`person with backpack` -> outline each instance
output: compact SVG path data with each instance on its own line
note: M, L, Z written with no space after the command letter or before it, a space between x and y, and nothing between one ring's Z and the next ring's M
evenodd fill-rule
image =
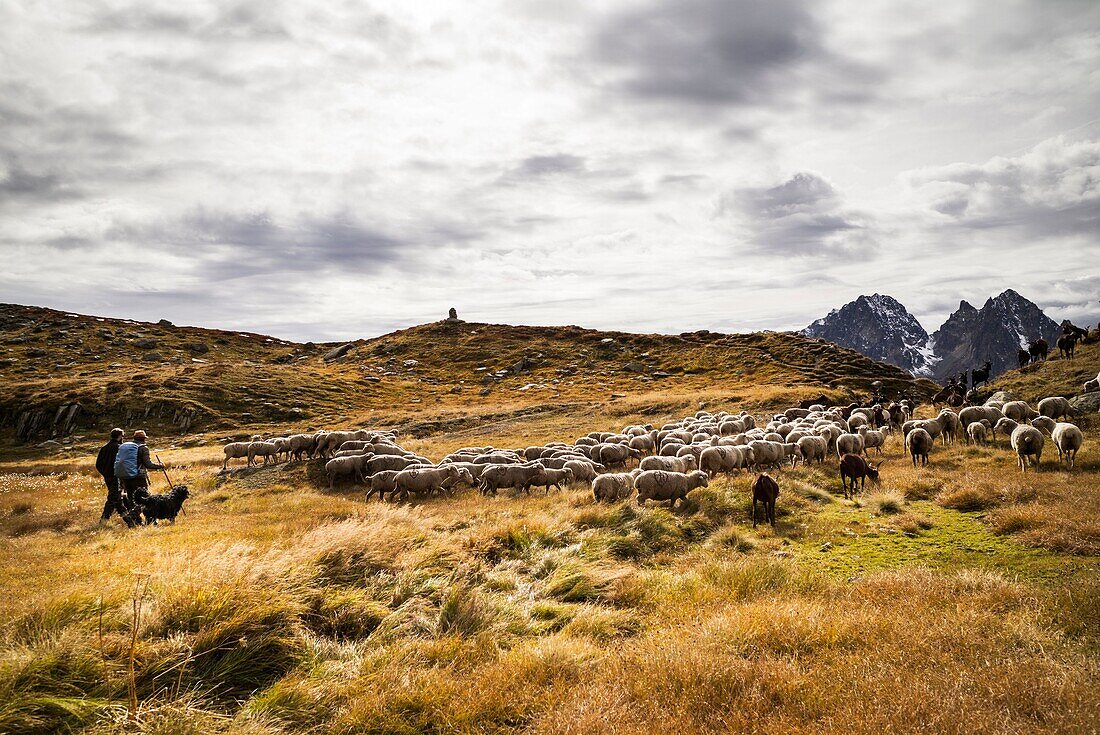
M123 442L124 432L121 428L116 428L111 431L108 442L99 451L96 461L96 469L102 476L108 492L106 501L102 511L100 523L106 523L115 511L129 527L133 527L135 523L131 513L132 509L128 503L128 498L120 486L119 478L115 474L115 461L120 447Z
M152 461L150 457L150 451L146 443L147 439L146 432L139 430L134 432L132 441L124 443L119 447L114 466L116 476L121 480L123 487L132 503L139 505L149 495L148 488L148 470L160 470L165 469L164 465Z

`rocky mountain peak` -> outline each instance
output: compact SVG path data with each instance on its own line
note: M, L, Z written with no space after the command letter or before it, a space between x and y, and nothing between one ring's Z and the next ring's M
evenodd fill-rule
M957 308L931 337L899 301L890 296L881 294L863 295L813 323L802 332L808 336L822 338L859 351L870 357L899 366L916 375L930 376L942 382L962 371L979 367L988 359L993 365L993 374L999 373L1016 365L1016 352L1041 336L1053 343L1058 333L1057 324L1045 315L1039 307L1013 289L1007 289L1000 294L988 298L980 309L963 299Z
M931 375L931 354L928 348L929 336L925 330L900 302L891 296L876 293L869 296L863 295L809 325L803 332L807 336L824 339L861 352L874 359L896 365L917 375Z

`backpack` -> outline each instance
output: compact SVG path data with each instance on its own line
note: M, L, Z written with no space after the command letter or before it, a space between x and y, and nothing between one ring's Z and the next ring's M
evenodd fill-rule
M138 454L140 445L134 442L126 442L120 446L114 464L114 473L116 478L123 479L133 479L140 476L140 469L138 461Z

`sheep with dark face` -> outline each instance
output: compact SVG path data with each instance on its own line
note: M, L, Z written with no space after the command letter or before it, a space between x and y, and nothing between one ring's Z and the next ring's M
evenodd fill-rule
M688 474L656 470L642 472L634 479L634 486L637 491L637 504L644 506L647 500L664 501L670 501L670 508L675 508L677 501L686 499L689 492L694 489L709 486L709 479L706 473L701 471L695 471Z

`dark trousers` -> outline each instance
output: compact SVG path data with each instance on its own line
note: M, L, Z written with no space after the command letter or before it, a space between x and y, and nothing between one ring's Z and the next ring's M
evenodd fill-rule
M113 476L102 476L108 491L107 499L102 512L101 520L107 521L115 511L129 527L136 525L133 519L133 503L128 496L124 497L118 479Z

